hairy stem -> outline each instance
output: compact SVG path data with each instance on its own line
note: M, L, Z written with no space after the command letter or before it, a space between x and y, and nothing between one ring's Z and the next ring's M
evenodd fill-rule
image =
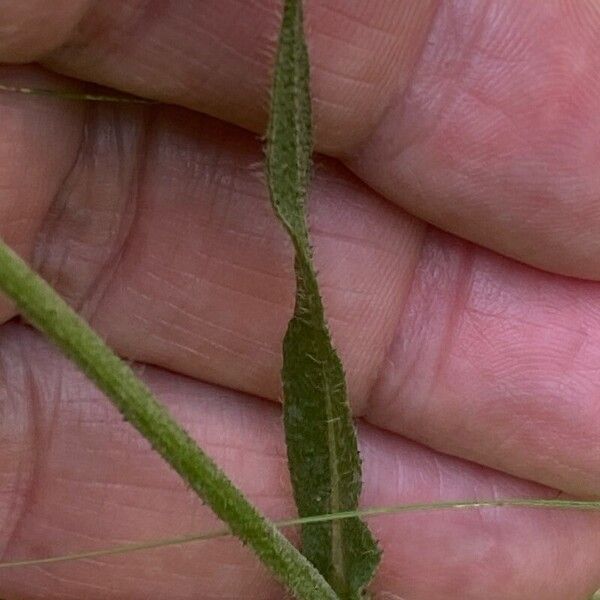
M61 297L18 256L4 242L0 241L0 289L15 302L24 317L48 337L106 394L121 413L150 443L153 447L229 527L232 532L251 547L259 557L296 596L303 600L333 600L338 597L319 573L273 524L260 514L217 466L198 446L156 399L148 388L121 359L116 356L92 329L63 301Z

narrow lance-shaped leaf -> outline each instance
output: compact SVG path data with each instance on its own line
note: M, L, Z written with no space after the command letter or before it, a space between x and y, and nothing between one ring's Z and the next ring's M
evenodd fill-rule
M309 62L303 31L302 0L285 0L274 79L267 151L267 173L271 200L276 213L289 233L295 249L296 295L295 310L284 340L283 363L284 418L289 463L296 503L301 516L352 510L356 508L361 488L361 467L356 436L347 399L343 368L330 339L313 264L305 208L312 152L312 134L309 83ZM372 578L380 558L380 552L366 525L358 518L304 525L302 529L303 552L327 579L341 598L347 600L362 598L364 588Z

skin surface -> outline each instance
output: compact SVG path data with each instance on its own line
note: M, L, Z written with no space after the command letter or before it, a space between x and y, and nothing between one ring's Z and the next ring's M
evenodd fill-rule
M353 0L313 0L307 5L318 151L310 210L317 265L332 333L347 369L352 406L358 418L365 473L364 506L440 500L600 495L600 179L597 166L600 155L600 9L595 1L449 0L441 1ZM292 309L292 251L268 204L260 167L270 68L278 21L276 0L126 0L41 2L8 0L0 13L0 83L84 90L93 82L169 102L171 106L108 105L0 94L0 234L58 289L123 357L138 364L143 377L248 496L273 518L293 515L278 404L281 338ZM93 388L4 302L0 303L0 551L2 560L47 556L215 528L217 522ZM588 513L509 509L381 516L371 522L385 554L374 588L377 598L412 600L583 600L600 585L600 516ZM1 571L0 595L4 600L281 599L283 592L246 549L230 539L75 563Z

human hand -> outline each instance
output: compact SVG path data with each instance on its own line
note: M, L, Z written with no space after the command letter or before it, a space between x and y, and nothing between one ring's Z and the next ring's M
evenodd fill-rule
M600 302L598 138L600 111L597 99L600 13L594 2L424 2L313 0L308 9L318 151L311 203L311 220L317 262L333 335L345 363L364 456L364 506L500 497L556 498L559 494L599 495L595 474L600 466L599 356ZM269 207L260 175L261 145L254 133L264 129L272 45L278 22L276 1L102 2L7 2L0 17L0 59L5 63L38 61L45 67L3 67L0 81L63 89L75 85L51 70L186 107L90 104L3 94L0 98L3 132L0 159L0 234L37 267L121 355L147 366L143 375L202 445L269 516L293 515L277 404L280 341L290 312L293 285L290 248ZM218 523L81 375L36 334L12 319L16 314L6 302L1 309L2 421L0 425L0 544L4 560L52 555L215 528ZM385 553L373 590L408 599L583 600L600 582L597 514L538 510L497 509L386 516L370 521ZM282 592L251 554L236 541L229 539L104 559L0 571L0 597L26 599L279 598Z

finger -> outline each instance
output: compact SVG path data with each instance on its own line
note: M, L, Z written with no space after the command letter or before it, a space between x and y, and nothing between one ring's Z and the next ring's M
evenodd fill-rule
M99 331L122 355L274 399L279 395L280 344L293 308L293 261L291 247L268 202L264 183L257 164L261 156L260 145L245 132L212 120L169 109L117 111L109 107L88 108L80 151L51 207L37 238L34 265ZM374 381L397 320L398 300L407 287L419 250L423 226L372 194L332 161L319 164L312 224L328 315L352 379L351 394L358 411ZM203 130L202 142L190 130Z
M29 62L37 60L42 55L55 49L71 36L74 29L84 16L92 3L90 0L55 0L51 5L41 0L30 0L26 2L18 2L10 1L3 4L0 20L0 52L5 62Z
M600 289L597 283L559 277L531 269L432 229L424 243L424 248L382 375L372 393L366 418L377 425L395 424L394 430L441 451L458 455L578 494L600 494L600 487L595 483L600 447L599 379L597 366L600 359Z
M53 199L67 175L78 148L81 135L81 125L84 107L71 102L68 109L57 110L44 99L36 99L23 103L8 95L0 95L0 112L2 120L3 133L0 145L0 236L16 250L25 256L30 256L33 252L35 241L43 220ZM4 67L2 71L4 77L11 80L16 85L25 80L43 87L58 83L56 78L37 70L24 72L20 69ZM8 318L13 311L3 300L0 304L0 321Z
M214 529L219 524L87 381L35 335L19 326L4 326L0 351L2 370L11 373L2 390L5 413L0 431L2 479L0 542L4 560L60 554L132 541ZM483 596L492 600L581 600L597 586L599 574L598 516L590 513L517 509L396 515L371 520L385 554L373 591L413 600L440 597L450 600L476 600ZM0 591L4 596L46 600L82 597L91 600L177 598L279 598L281 591L245 547L234 540L229 539L115 557L2 571ZM273 517L290 516L292 509L278 407L154 369L147 369L144 374L155 391L215 459L262 509ZM557 492L448 457L366 426L360 429L365 471L364 505L492 497L554 497Z
M438 449L571 492L598 495L599 418L596 409L599 381L596 367L598 285L544 274L435 233L423 239L423 227L364 188L332 163L323 163L318 170L311 207L317 265L334 338L347 369L350 394L355 411L376 425L426 443ZM293 283L291 250L268 205L264 187L253 166L261 158L257 141L232 127L174 110L122 112L100 107L88 109L84 141L36 242L36 265L122 355L273 400L279 397L280 341L292 309ZM203 130L202 143L189 130Z
M416 215L452 233L536 267L581 278L600 278L599 244L600 216L598 205L600 186L596 166L600 153L595 140L600 130L600 106L596 99L600 89L598 47L600 40L600 5L593 1L528 3L500 0L493 2L442 2L428 41L404 94L389 106L369 141L350 155L346 163L376 189Z
M318 149L342 157L366 182L407 210L437 226L529 264L570 275L597 279L600 275L597 197L600 191L597 173L600 110L598 106L600 22L597 3L591 1L524 3L518 0L470 3L467 11L462 2L372 2L367 13L362 2L319 0L307 4ZM25 51L62 72L194 108L261 132L264 127L279 2L265 0L256 3L204 2L192 10L181 2L162 2L160 10L153 4L115 1L90 4L77 27L68 26L82 10L80 1L68 11L59 11L36 24L18 19L0 42L0 58L7 61L20 59ZM34 37L40 27L63 41L49 54L45 33L39 45L18 41Z

